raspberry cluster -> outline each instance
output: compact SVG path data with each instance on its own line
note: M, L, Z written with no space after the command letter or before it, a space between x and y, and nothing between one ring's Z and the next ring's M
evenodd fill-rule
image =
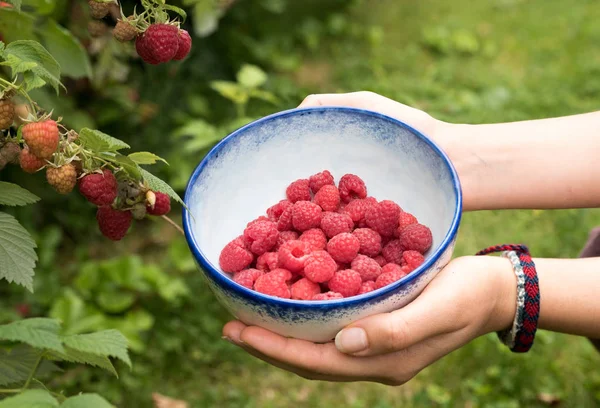
M398 204L390 200L379 201L368 194L366 184L358 175L344 174L336 184L331 172L325 170L308 178L294 181L286 188L286 198L268 208L265 214L249 222L241 235L229 242L221 251L219 261L222 271L231 274L234 282L261 293L282 298L301 300L335 300L363 294L386 286L404 277L422 264L432 244L432 234L428 227L418 222L415 216L402 210Z

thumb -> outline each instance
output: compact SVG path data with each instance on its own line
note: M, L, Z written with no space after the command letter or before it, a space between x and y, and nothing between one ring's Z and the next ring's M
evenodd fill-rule
M312 94L307 96L298 107L300 108L318 106L342 106L358 108L369 108L375 103L374 98L376 97L385 98L381 96L373 94L370 92L360 91L360 92L325 94Z

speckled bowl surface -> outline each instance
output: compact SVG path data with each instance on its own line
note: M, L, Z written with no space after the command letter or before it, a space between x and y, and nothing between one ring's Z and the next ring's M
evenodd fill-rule
M400 121L375 112L345 107L318 107L284 111L262 118L235 131L214 147L198 166L190 177L184 200L189 210L183 213L183 223L187 241L195 259L216 297L234 316L247 324L260 326L282 335L319 342L332 340L338 331L349 323L373 314L395 310L411 302L451 259L461 217L462 199L460 184L456 173L447 157L430 139ZM346 173L357 174L366 182L368 194L380 200L393 200L432 230L433 244L421 266L400 280L386 287L358 296L332 301L302 301L277 298L252 291L236 283L219 269L219 255L222 248L234 238L240 235L248 222L263 214L267 208L285 197L285 189L291 181L307 177L325 169L329 169L337 180Z

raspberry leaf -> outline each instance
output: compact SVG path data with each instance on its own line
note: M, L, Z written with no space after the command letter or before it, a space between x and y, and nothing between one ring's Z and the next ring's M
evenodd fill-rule
M114 406L97 394L87 393L89 394L81 394L67 399L59 406L62 408L114 408Z
M12 341L25 343L33 347L41 349L47 349L59 352L65 352L61 340L58 334L60 329L59 321L55 319L45 318L29 318L0 326L0 340Z
M21 0L8 0L8 3L12 4L17 11L19 11L21 10L21 6L22 2Z
M79 133L79 140L85 148L97 152L114 152L123 149L129 149L130 147L128 144L120 140L110 136L98 130L86 128L83 128Z
M104 159L110 161L116 165L121 167L132 178L136 180L142 180L141 170L139 166L130 158L117 153L117 154L110 152L106 152L99 155Z
M0 205L16 206L20 206L34 203L40 200L40 198L32 193L16 184L12 183L4 182L0 181Z
M149 188L154 191L158 191L164 193L168 195L179 203L184 204L182 200L178 194L165 182L144 169L140 169L143 178L148 187Z
M182 23L185 22L185 21L187 17L187 13L182 9L178 7L171 5L167 4L163 4L162 7L163 8L174 12L178 14L182 17Z
M50 52L58 62L61 67L62 74L74 78L91 77L92 71L89 57L87 53L79 40L74 37L71 32L61 26L53 20L47 19L39 31L42 41Z
M168 164L166 160L152 153L148 152L136 152L128 155L128 157L136 163L141 165L146 164L155 164L158 160Z
M244 64L237 74L237 81L243 86L247 88L257 88L263 85L267 80L267 76L265 72L257 66L249 64Z
M62 337L65 345L75 350L97 355L102 356L118 358L125 363L131 368L131 363L127 349L127 340L118 330L110 329L87 334L81 334L66 336Z
M43 352L42 351L23 344L14 347L9 351L0 349L0 386L3 386L25 382ZM61 371L58 367L51 362L44 360L37 370L37 374Z
M246 90L238 84L234 82L225 81L219 80L215 80L210 83L211 88L218 92L222 96L237 104L244 104L248 102L249 96Z
M21 408L25 407L46 408L52 408L59 407L59 404L55 398L46 390L37 389L35 390L27 390L22 393L12 397L10 397L0 401L0 408Z
M0 212L0 279L4 278L9 282L14 282L25 287L33 293L33 288L32 284L34 273L34 269L37 259L37 255L34 249L36 245L28 231L20 225L18 221L10 215Z
M102 356L77 350L67 346L64 346L65 353L63 353L52 351L46 353L46 357L50 359L70 362L75 363L86 364L107 370L118 378L118 375L110 359L106 356Z

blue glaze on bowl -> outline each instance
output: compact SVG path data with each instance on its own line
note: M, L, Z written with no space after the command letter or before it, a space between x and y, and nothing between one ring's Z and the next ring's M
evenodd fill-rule
M428 138L402 122L375 112L347 107L317 107L290 110L274 114L251 123L230 134L214 147L194 171L188 183L184 200L189 210L183 213L183 223L187 241L196 261L217 298L234 316L246 323L263 327L282 335L318 342L330 341L343 326L364 317L400 308L412 301L451 259L462 212L462 194L457 174L446 155ZM263 214L267 208L285 197L285 189L291 181L307 177L325 169L329 169L337 180L345 173L355 173L365 180L369 194L379 200L388 199L396 201L405 210L412 213L433 231L433 246L427 253L424 264L399 281L375 291L349 298L331 301L304 301L281 299L258 293L239 285L220 270L218 260L221 249L230 241L240 235L248 222Z

